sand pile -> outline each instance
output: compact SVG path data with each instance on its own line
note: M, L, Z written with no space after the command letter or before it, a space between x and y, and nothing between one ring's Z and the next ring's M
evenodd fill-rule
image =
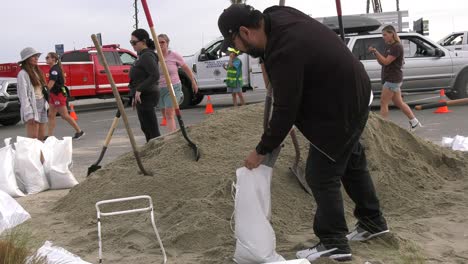
M94 204L100 200L146 194L151 195L154 200L158 226L171 263L231 263L234 249L234 240L230 224L233 207L231 188L236 168L242 166L244 157L256 146L262 130L263 105L253 105L236 109L230 109L218 112L203 123L189 129L190 136L202 150L202 156L199 162L193 161L192 153L180 134L172 135L149 143L142 150L143 162L146 168L154 172L154 178L140 175L132 154L124 155L97 172L75 188L57 204L56 213L65 215L68 224L75 232L68 230L69 236L82 235L74 238L58 238L56 242L91 262L97 257L97 237ZM460 154L440 148L413 135L393 124L372 115L363 138L367 150L369 165L383 207L390 224L397 231L404 231L405 235L389 235L384 239L368 243L352 244L356 264L366 260L374 260L389 263L417 263L422 260L418 243L409 242L410 234L419 232L405 223L409 221L445 213L455 195L450 196L443 189L447 184L467 177L468 159ZM296 250L312 243L315 238L311 231L314 205L312 197L305 193L288 169L294 158L292 143L288 139L276 165L272 186L273 223L277 236L279 253L292 259ZM104 254L109 263L151 263L160 259L159 249L150 225L149 218L145 216L120 216L103 219ZM353 226L351 202L347 201L347 210L349 214L349 225ZM303 157L306 157L307 143L301 138ZM462 192L457 198L460 203L468 200ZM107 210L117 209L110 206Z

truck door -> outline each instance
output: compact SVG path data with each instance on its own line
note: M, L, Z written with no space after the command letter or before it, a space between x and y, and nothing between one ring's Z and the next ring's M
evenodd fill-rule
M128 92L129 76L129 72L131 67L135 61L136 57L130 53L124 52L119 51L118 53L120 64L120 71L118 81L121 86L119 87L119 91L126 92Z
M202 51L197 59L196 66L197 64L197 80L199 87L208 88L213 88L226 87L224 81L226 78L226 71L223 66L229 62L229 58L225 52L220 54L220 50L222 41L218 41L212 45ZM248 66L244 66L245 69Z
M381 65L377 61L373 54L369 53L368 48L371 46L377 49L381 53L383 54L385 50L385 44L382 38L380 37L366 38L360 38L355 40L354 46L352 42L350 45L353 45L352 52L363 64L370 78L373 92L380 94L382 86L381 83Z
M405 63L403 67L404 81L402 88L402 90L435 90L450 87L451 81L453 77L453 63L449 54L443 54L436 46L424 39L418 36L401 36L401 42L404 48L405 56Z
M249 71L250 77L249 75L250 86L254 89L265 89L265 83L263 77L263 75L260 63L258 58L255 58L249 57ZM244 84L248 84L245 81Z
M96 84L94 71L94 64L88 51L74 51L69 53L65 53L62 57L62 65L64 70L65 84L70 90L71 97L92 96L96 95Z
M105 57L110 69L112 75L116 84L117 88L125 87L129 84L121 83L123 74L119 57L116 51L103 51ZM97 87L96 94L112 94L112 89L107 77L106 72L97 54L94 57L96 68L96 85Z
M461 32L459 33L455 33L447 37L442 41L439 43L443 46L449 50L453 51L460 50L464 50L464 45L466 50L468 47L466 47L466 46L468 46L463 44L467 43L466 33Z

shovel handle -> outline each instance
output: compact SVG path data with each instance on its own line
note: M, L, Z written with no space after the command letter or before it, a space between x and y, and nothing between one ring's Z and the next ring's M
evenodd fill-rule
M117 88L112 75L106 59L104 55L101 47L96 35L94 33L91 37L97 51L99 57L105 69L107 77L111 86L119 111L121 115L126 128L137 163L142 173L147 176L152 176L152 174L148 173L143 166L139 155L137 146L134 135L129 124L128 118L124 109L124 106Z

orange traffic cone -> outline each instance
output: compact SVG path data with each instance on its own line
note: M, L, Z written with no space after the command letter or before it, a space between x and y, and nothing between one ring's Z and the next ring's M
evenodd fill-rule
M167 121L165 117L163 117L162 122L161 121L160 126L167 126Z
M78 118L76 114L74 109L74 105L72 104L70 104L70 115L75 121L79 119Z
M207 103L206 107L205 114L210 114L214 113L213 105L212 105L210 96L208 94L207 99Z
M437 108L435 112L434 110L434 113L439 114L449 113L453 111L449 110L447 106L444 106ZM440 98L439 102L446 102L445 91L446 90L442 89L440 91Z

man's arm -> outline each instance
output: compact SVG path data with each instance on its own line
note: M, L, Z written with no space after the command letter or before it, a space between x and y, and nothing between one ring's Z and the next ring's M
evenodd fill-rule
M257 153L263 155L271 152L281 144L291 129L296 119L297 113L301 103L303 88L303 77L304 67L303 63L292 56L278 56L270 58L275 61L282 63L274 63L269 66L269 80L273 89L273 95L274 99L272 116L268 127L262 136L260 143L256 147Z

